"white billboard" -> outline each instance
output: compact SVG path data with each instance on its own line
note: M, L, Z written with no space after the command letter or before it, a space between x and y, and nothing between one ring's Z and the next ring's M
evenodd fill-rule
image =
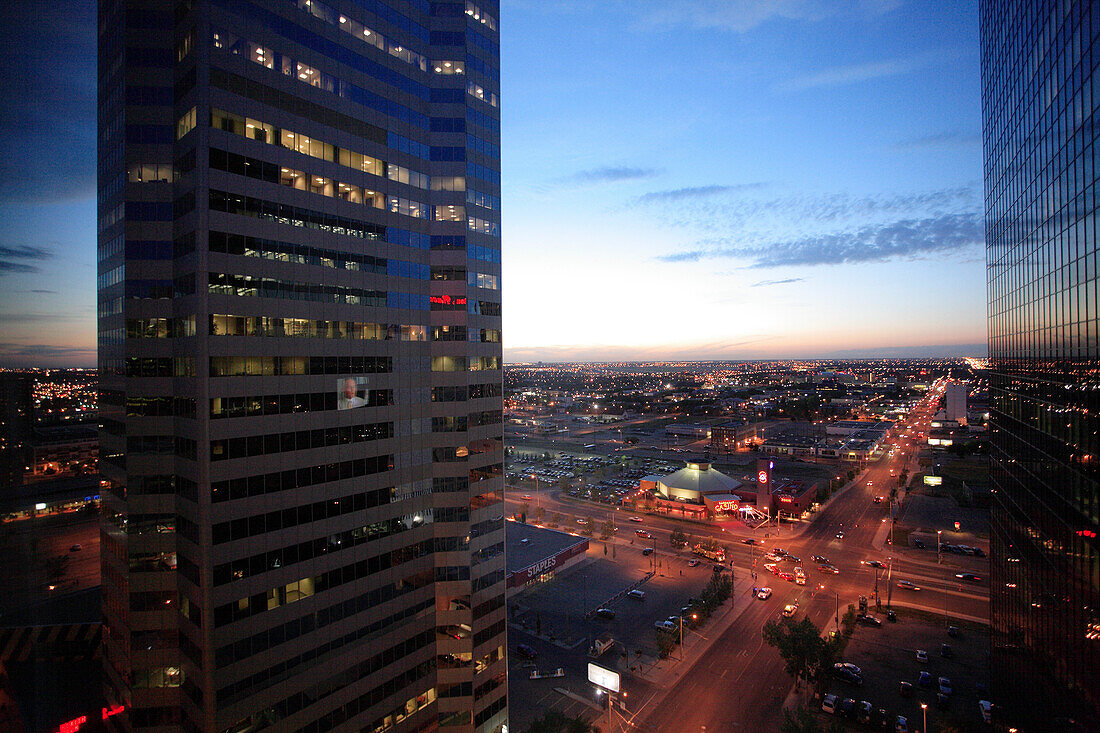
M592 663L588 663L588 680L600 687L611 692L619 692L620 688L620 674Z

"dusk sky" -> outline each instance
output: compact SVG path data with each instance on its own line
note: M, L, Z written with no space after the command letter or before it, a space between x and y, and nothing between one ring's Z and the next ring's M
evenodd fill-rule
M984 355L986 328L978 23L975 2L800 2L796 0L678 0L667 2L504 0L501 9L504 353L508 361ZM8 144L0 158L0 365L95 365L95 3L14 4L0 33L6 68L24 70L3 77L0 127Z

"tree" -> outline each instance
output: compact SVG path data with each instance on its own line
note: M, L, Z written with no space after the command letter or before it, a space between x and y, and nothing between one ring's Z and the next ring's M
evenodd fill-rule
M526 521L526 517L530 510L530 503L525 502L520 506L520 511L524 522Z
M676 528L670 535L670 543L673 548L680 549L684 548L687 544L687 538L684 532Z
M798 621L786 617L779 621L768 621L762 631L764 641L770 645L776 647L785 663L787 673L796 679L796 689L801 681L811 679L825 666L831 663L836 647L822 638L819 630L808 618L804 617Z
M543 522L546 512L544 508L540 506L535 508L535 515L534 513L536 523L541 524Z
M558 527L560 524L562 518L560 513L554 513L551 518L550 523L549 523L551 527Z
M708 614L710 613L732 595L733 587L732 578L724 573L713 573L711 578L707 585L700 594L700 600L704 609Z
M604 522L601 526L601 539L605 540L611 537L615 530L614 522L609 519Z
M816 718L804 707L800 707L793 710L786 708L783 711L783 720L780 727L781 733L823 733L824 729Z
M592 536L594 530L595 522L594 518L590 515L585 518L585 523L581 532L587 536Z
M593 728L579 716L574 718L568 717L556 710L549 710L539 717L535 719L527 729L525 733L592 733Z

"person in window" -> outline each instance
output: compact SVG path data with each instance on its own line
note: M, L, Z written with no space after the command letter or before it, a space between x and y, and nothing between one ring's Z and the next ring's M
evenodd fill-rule
M338 409L342 410L361 407L366 405L367 401L357 395L357 386L354 379L349 378L344 381L343 390L338 403Z

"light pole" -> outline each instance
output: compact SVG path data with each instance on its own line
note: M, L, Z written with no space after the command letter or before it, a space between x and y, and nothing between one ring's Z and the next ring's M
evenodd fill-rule
M927 733L927 719L926 717L927 703L921 701L920 706L922 710L922 729L923 733Z

